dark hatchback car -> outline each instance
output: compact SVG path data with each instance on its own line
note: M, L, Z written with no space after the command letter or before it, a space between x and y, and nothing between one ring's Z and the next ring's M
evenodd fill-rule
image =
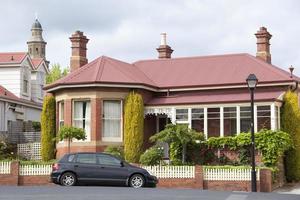
M53 164L52 168L51 179L53 183L59 184L65 186L72 186L78 183L96 184L107 185L119 185L130 186L136 188L138 188L146 186L155 187L158 181L156 177L149 174L147 170L131 165L111 155L103 153L71 153L63 156L57 163Z

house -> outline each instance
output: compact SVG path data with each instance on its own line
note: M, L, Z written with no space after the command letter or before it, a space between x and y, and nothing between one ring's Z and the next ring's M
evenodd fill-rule
M36 19L31 28L32 35L28 42L28 52L0 52L0 131L8 131L8 124L12 122L18 122L19 126L23 126L21 122L34 121L40 121L40 116L44 94L43 88L45 84L45 76L49 73L48 62L45 57L45 47L46 43L42 37L42 27L38 20Z
M162 34L161 45L157 48L158 54L158 59L141 60L133 63L128 63L108 57L102 56L88 63L86 56L86 45L88 40L81 31L76 31L70 38L72 44L71 73L54 83L45 87L48 93L52 93L55 97L57 104L57 127L64 125L71 125L85 129L88 140L72 142L72 151L101 151L108 145L117 144L122 146L123 138L123 112L124 100L128 93L133 90L139 93L143 96L145 108L144 131L145 147L149 147L148 138L165 127L166 123L173 123L186 124L191 128L203 132L206 137L231 135L249 131L251 122L250 96L246 81L249 74L255 74L259 81L255 91L254 122L255 131L265 128L274 130L280 128L280 110L284 93L289 89L298 90L299 78L288 72L271 64L270 43L271 35L265 27L261 27L255 35L257 39L257 52L255 57L248 53L177 58L170 57L173 51L166 41L166 34ZM59 142L57 146L57 157L63 155L67 150L66 142Z

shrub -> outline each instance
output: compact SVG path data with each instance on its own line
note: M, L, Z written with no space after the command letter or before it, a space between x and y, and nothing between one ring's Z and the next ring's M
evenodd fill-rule
M34 130L37 131L41 131L41 123L36 121L33 121L32 124Z
M143 145L144 117L144 105L143 100L141 95L134 92L130 92L126 98L125 102L124 117L124 147L125 159L129 162L138 162L141 154Z
M300 112L298 102L298 95L295 93L290 91L285 94L284 99L283 97L284 103L282 109L282 113L281 120L282 130L283 130L289 133L291 137L293 142L294 148L288 151L286 155L287 155L285 160L286 164L286 176L288 181L299 181L300 179Z
M41 115L41 152L42 160L44 161L48 161L55 158L55 146L56 120L55 98L52 96L45 96L43 104L43 107Z
M16 154L17 149L16 145L12 144L8 142L7 137L3 136L5 135L0 135L1 136L0 139L0 160L9 159L15 159L17 154L17 152Z
M119 146L109 146L103 151L110 154L121 159L124 159L124 152L123 147Z
M140 158L140 163L144 165L151 166L160 164L160 162L163 158L163 151L162 149L155 146L150 148L143 153Z

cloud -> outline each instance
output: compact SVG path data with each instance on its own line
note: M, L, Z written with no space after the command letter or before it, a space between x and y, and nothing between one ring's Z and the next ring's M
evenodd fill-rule
M256 50L256 40L254 33L262 26L266 26L273 36L271 40L272 63L286 69L292 64L295 68L295 73L300 75L300 60L298 48L300 44L298 37L300 30L300 2L295 0L269 0L265 1L255 0L251 1L229 0L188 0L184 1L176 0L155 0L151 1L137 0L119 1L115 0L105 1L90 0L82 1L78 0L72 1L63 0L41 1L36 0L18 1L12 1L4 0L1 5L0 17L1 21L0 44L0 51L27 51L26 42L30 35L30 27L34 20L34 13L37 12L44 29L44 37L47 42L47 58L52 63L59 63L64 66L69 66L70 48L69 36L78 29L84 32L90 40L88 44L88 57L90 61L102 54L126 61L131 62L142 59L157 58L156 49L159 45L161 32L168 32L168 44L174 49L173 57L235 53L249 53L255 56Z

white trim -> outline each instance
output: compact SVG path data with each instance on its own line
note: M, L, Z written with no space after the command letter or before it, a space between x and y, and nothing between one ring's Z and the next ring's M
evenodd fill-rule
M75 99L72 99L72 117L71 122L72 120L72 126L76 127L74 125L74 114L75 108L74 106L75 102L89 102L90 104L90 133L86 133L86 140L76 140L75 138L73 142L90 142L91 140L92 124L92 110L91 99L82 98L84 99L77 98L73 98ZM80 128L79 126L78 128Z
M188 108L188 125L189 123L188 127L191 128L192 128L192 108Z
M176 124L176 111L175 107L172 107L171 110L171 122L172 124Z
M26 106L32 108L36 108L42 110L42 104L41 106L33 105L28 103L20 102L22 101L13 100L6 98L1 98L0 96L0 100L3 101L13 103L15 103L19 105Z
M207 111L207 107L204 107L204 135L206 140L208 137L208 126Z
M256 133L258 129L257 124L257 105L254 105L254 132Z
M276 111L275 112L276 107L275 109L275 105L273 102L270 107L271 111L270 121L271 125L271 130L276 130L276 119L275 115Z
M240 105L236 106L236 117L237 123L236 125L237 135L241 134L240 133L240 106L238 106Z
M248 86L239 84L230 86L221 86L201 87L193 87L181 88L159 89L158 90L156 86L150 87L152 86L147 86L140 84L111 84L101 83L98 83L94 84L89 84L59 85L54 87L46 90L49 92L61 89L68 88L93 87L110 87L131 88L140 88L152 91L159 92L187 91L212 90L221 89L227 89L244 88L248 88ZM290 84L295 82L283 82L281 83L274 83L258 84L257 87L275 86L279 86L292 85Z
M220 107L220 137L224 137L224 107Z

